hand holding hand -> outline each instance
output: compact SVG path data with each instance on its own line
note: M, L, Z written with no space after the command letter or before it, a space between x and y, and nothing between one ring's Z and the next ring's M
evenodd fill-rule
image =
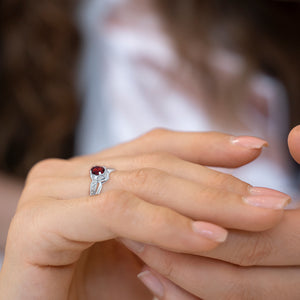
M298 300L300 296L300 228L299 224L300 216L300 209L286 211L282 221L275 227L265 231L256 233L248 231L230 230L227 241L211 251L203 252L201 257L174 253L148 245L137 244L131 241L123 240L123 243L140 257L147 265L140 277L153 291L160 299L167 300L171 299L190 300L202 298L207 299L225 299L236 300L251 299L260 300L269 299L280 300L285 299ZM291 153L295 160L300 164L300 125L291 131L288 142Z
M197 254L210 251L226 240L227 232L223 227L259 231L272 227L280 221L283 215L283 208L289 199L286 195L273 191L252 188L247 184L231 176L201 166L200 164L229 167L235 167L244 164L258 157L264 142L258 139L241 137L237 139L227 135L215 133L181 133L158 130L150 133L134 141L91 156L81 157L66 161L60 160L50 160L44 161L35 166L30 173L9 233L5 259L0 279L0 296L6 299L71 299L76 298L91 299L146 299L151 295L135 280L135 275L141 267L141 263L118 243L114 242L114 238L123 238L137 241L143 244L154 245L167 252ZM111 174L111 178L104 186L101 194L94 197L88 196L89 184L89 169L95 165L102 165L117 169Z

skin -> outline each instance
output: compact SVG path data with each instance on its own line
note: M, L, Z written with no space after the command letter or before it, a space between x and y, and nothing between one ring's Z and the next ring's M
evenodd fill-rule
M210 234L195 232L195 225L206 226L225 237L227 231L222 227L231 228L230 235L235 232L246 236L272 228L286 217L282 209L263 208L247 204L242 200L250 194L249 185L229 175L218 172L203 166L239 167L255 159L261 153L261 148L251 149L232 142L232 136L218 133L182 133L163 130L155 130L133 141L91 156L80 157L69 160L46 160L36 165L29 174L9 231L4 264L0 274L0 298L9 299L151 299L152 295L136 278L145 262L159 273L166 282L165 299L178 299L184 295L190 299L201 297L202 289L210 290L212 285L198 284L198 275L195 270L194 259L217 263L208 258L195 256L204 254L208 257L224 242ZM91 198L88 194L90 180L87 174L93 165L104 165L115 169L100 195ZM126 241L136 241L145 246L144 250L138 253L139 258L115 239ZM226 257L234 240L239 239L233 235L224 246L224 252L214 254ZM167 274L159 267L158 262L162 262L162 266L171 259L172 263ZM213 268L207 263L208 278L216 274L217 267ZM205 299L216 299L214 295L204 294ZM235 266L232 264L218 262L222 266ZM222 275L231 269L223 267ZM180 260L186 260L187 265L179 264ZM180 271L187 272L180 280ZM172 271L172 264L180 266ZM222 284L220 274L216 279ZM191 258L193 264L188 265Z
M0 250L4 250L7 236L8 228L12 218L13 218L17 205L19 199L23 188L23 184L22 180L19 180L13 177L8 176L4 174L0 173L0 192L1 198L0 221Z
M157 278L163 287L164 293L158 298L163 300L176 299L186 300L201 299L209 300L214 299L253 299L257 300L270 299L279 300L284 299L295 300L299 299L300 291L300 258L299 254L300 244L300 231L299 227L300 209L286 211L283 220L275 227L266 231L258 233L230 230L229 237L226 242L211 251L203 252L201 257L174 253L148 245L137 245L131 241L123 240L123 242L143 260L148 267L143 268ZM290 133L288 140L290 152L296 162L300 163L300 126L296 126Z

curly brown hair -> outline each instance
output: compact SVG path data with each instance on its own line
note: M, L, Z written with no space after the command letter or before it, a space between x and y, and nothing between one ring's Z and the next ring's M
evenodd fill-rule
M37 1L31 0L1 0L1 70L0 89L1 93L0 110L0 169L6 172L23 176L33 164L39 160L52 156L64 157L72 155L72 142L74 127L76 123L78 108L74 86L74 73L79 42L79 37L73 19L73 15L76 1L68 0L41 0Z
M49 156L67 157L72 154L72 140L77 118L78 107L74 85L74 73L79 45L79 37L73 18L77 0L1 0L1 72L0 89L1 93L0 110L0 169L15 174L24 175L34 162ZM300 20L300 5L298 1L245 0L153 0L164 22L166 30L172 37L176 48L187 63L201 76L201 71L205 70L205 80L210 69L205 65L205 56L198 54L196 50L200 42L208 49L221 46L242 54L251 65L279 79L286 87L290 102L291 126L300 122L300 94L299 83L300 62L299 58L300 50L299 36ZM218 39L210 39L213 35Z
M256 0L164 0L155 0L155 4L162 17L166 30L172 38L177 49L184 61L188 63L195 78L201 78L202 82L206 81L211 93L215 93L213 99L218 99L218 87L221 83L208 64L209 58L205 55L217 48L223 48L241 55L245 60L252 71L260 71L277 79L285 86L290 106L290 128L300 123L300 41L299 37L300 19L300 2L296 0L292 1ZM236 94L242 82L242 77L233 87L230 95L242 96ZM225 95L226 101L231 100ZM224 98L224 93L219 98ZM237 101L242 100L238 97Z

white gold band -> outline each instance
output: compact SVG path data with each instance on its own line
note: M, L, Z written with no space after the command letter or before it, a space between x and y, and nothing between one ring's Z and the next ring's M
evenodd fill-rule
M102 167L96 166L92 168L91 167L90 174L91 181L90 188L90 196L92 196L97 195L101 193L103 183L107 182L109 179L109 174L115 170L111 168L108 168L101 166Z

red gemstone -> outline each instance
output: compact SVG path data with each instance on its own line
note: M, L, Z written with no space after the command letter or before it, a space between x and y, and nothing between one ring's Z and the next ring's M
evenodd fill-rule
M96 166L91 169L92 174L97 175L103 174L105 172L105 168L104 167Z

